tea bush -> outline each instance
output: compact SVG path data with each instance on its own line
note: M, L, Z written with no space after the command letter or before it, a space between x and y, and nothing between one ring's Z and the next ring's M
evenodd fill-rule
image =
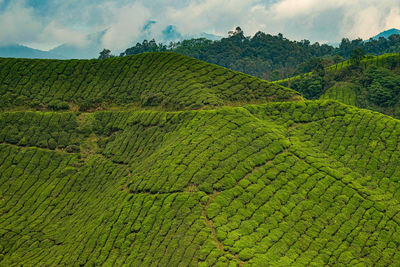
M265 265L395 265L399 263L400 230L398 178L400 154L397 147L400 125L398 121L383 115L330 101L308 101L303 103L288 102L201 111L99 111L91 113L67 112L3 112L0 117L0 186L1 190L0 251L2 265L113 265L210 266Z
M75 104L82 112L111 105L120 105L129 104L146 107L159 106L169 110L190 109L198 109L204 107L213 107L235 103L238 104L249 101L263 102L267 101L300 100L299 94L293 90L269 83L260 79L181 55L169 52L145 53L139 55L115 58L104 60L62 60L16 59L0 58L0 108L5 110L23 106L39 109L47 108L51 110L67 110Z

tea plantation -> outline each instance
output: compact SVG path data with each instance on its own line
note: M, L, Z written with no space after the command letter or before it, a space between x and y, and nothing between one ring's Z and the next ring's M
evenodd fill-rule
M369 56L357 63L349 60L329 67L325 69L319 69L314 72L275 82L273 83L287 86L302 93L308 99L332 99L340 101L346 104L354 105L358 107L372 110L392 116L396 118L400 118L400 54L387 54L377 57Z
M168 74L169 67L162 72L154 71L161 84L147 87L153 81L138 78L135 83L103 91L102 87L96 88L116 102L101 107L108 110L70 111L49 111L48 100L61 92L50 86L41 101L44 110L33 110L10 100L8 108L0 112L0 266L400 266L400 121L373 111L361 109L330 100L301 101L296 92L195 60L187 68L200 64L243 77L235 86L230 84L226 90L217 90L221 83L204 77L204 83L211 87L192 87L199 90L185 92L171 85L180 73ZM146 88L165 88L165 91L172 93L150 111L139 104L134 109L123 105L130 104L128 97ZM194 110L193 102L199 100L195 96L206 89L222 102L217 105L236 105L234 106L214 107L208 102L202 102L199 109ZM248 79L260 83L254 88L253 95L236 95L227 97L230 85L244 88L245 92L250 92ZM85 96L96 95L96 91L79 92L87 87L81 87L75 92L81 96L72 104L79 105ZM145 54L136 57L170 57L173 60L173 54ZM267 103L237 106L250 96L250 101ZM114 63L114 60L90 61L92 65ZM32 100L37 94L18 94ZM38 66L54 61L38 60ZM126 92L126 98L110 92ZM31 78L43 72L31 71ZM146 67L139 64L139 69L146 73ZM178 102L173 102L176 95L181 95ZM75 81L67 74L65 80ZM186 83L183 75L181 78L182 86ZM9 82L0 85L9 88ZM185 110L166 111L169 108ZM277 95L268 95L274 90Z
M326 99L324 100L331 99L336 100L346 104L351 105L357 106L358 105L357 96L358 91L355 85L351 83L345 82L338 82L333 85L333 86L326 90L324 94L319 98L322 99Z
M37 109L65 110L78 108L83 111L90 109L103 108L118 105L130 104L137 107L160 106L168 110L191 109L196 109L207 106L212 107L228 104L237 104L251 102L281 101L301 98L298 92L269 83L263 80L184 56L168 52L163 53L146 53L134 56L101 60L56 60L0 58L0 106L2 110L17 107L28 107Z

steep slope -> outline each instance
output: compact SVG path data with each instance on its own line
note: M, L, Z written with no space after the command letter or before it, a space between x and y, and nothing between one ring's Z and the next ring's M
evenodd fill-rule
M102 111L91 113L69 112L2 112L0 116L0 243L0 265L35 265L56 266L69 265L188 266L236 266L244 264L257 266L354 265L397 266L400 262L400 227L399 154L400 121L380 114L331 101L271 103L241 107L228 107L212 110L167 112L161 111Z
M160 106L164 108L173 110L182 109L194 109L247 102L285 101L301 99L298 93L291 90L250 76L213 65L205 63L195 59L172 53L147 53L136 56L110 59L106 60L46 60L0 59L0 106L4 109L20 106L28 106L36 108L68 109L69 106L77 106L83 109L113 105L132 104L136 106Z

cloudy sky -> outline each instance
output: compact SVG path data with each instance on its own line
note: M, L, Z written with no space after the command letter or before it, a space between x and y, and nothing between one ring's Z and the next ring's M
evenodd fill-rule
M322 42L339 42L342 37L354 38L359 37L366 39L384 30L392 28L400 28L400 0L198 0L194 1L172 0L120 0L116 1L106 0L0 0L0 45L19 43L46 50L63 43L67 43L83 47L89 44L86 35L108 29L102 40L104 46L114 50L126 48L140 40L143 28L151 19L158 22L151 27L151 35L157 39L166 26L175 25L177 30L185 37L203 32L224 36L237 25L241 26L246 35L251 35L260 30L271 34L283 33L286 38L298 40L307 39Z

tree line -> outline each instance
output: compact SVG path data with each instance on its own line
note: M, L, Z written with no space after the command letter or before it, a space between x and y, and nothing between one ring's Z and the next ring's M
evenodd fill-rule
M268 80L277 80L289 77L298 74L309 72L313 70L321 64L326 67L350 58L353 51L357 49L362 49L363 53L377 55L387 53L400 52L400 35L393 35L387 39L382 37L377 40L371 39L367 41L360 39L350 40L344 37L337 48L327 44L321 44L317 42L312 44L309 40L293 41L286 38L281 34L273 36L259 31L252 37L246 36L239 26L233 31L229 32L229 37L214 41L203 38L199 38L174 42L168 44L157 43L154 39L150 41L146 40L131 47L122 52L119 56L127 56L147 52L157 52L170 51L182 54L238 71L261 78ZM104 49L100 54L100 58L106 58L113 57L110 50Z

